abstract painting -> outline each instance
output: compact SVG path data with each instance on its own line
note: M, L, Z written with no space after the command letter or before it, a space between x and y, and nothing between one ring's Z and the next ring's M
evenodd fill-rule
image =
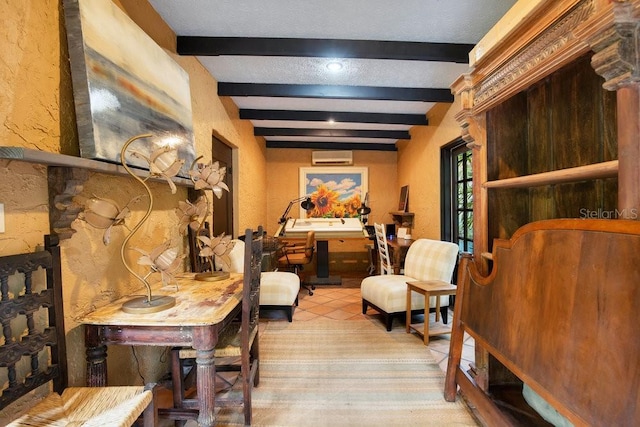
M359 217L357 212L368 190L368 168L364 167L311 167L307 168L300 168L300 196L309 196L316 207L308 213L301 207L300 218L350 218Z
M173 141L180 141L176 145L179 158L186 161L180 174L186 177L195 156L189 76L175 61L110 0L64 0L64 6L80 145L80 157L120 163L120 149L129 138L141 134L149 133L159 137L170 136ZM148 156L157 148L148 138L136 141L131 148ZM147 163L129 155L131 166L144 167Z

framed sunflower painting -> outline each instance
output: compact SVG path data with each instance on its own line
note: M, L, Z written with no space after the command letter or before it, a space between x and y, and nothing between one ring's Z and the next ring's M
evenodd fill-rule
M357 212L368 190L368 167L300 167L300 197L309 196L315 207L308 212L301 208L300 213L300 218L348 218L359 217Z

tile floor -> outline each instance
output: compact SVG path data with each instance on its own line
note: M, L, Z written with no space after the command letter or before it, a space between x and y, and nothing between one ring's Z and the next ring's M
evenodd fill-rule
M301 289L299 296L299 306L294 310L293 322L308 321L323 318L348 321L368 317L380 318L376 311L370 308L366 316L362 314L362 306L359 285L362 277L343 277L343 286L319 286L313 291L315 295L309 296L306 289ZM446 372L449 350L450 336L446 334L431 337L428 347L434 357L443 371ZM463 352L463 365L467 366L474 360L474 345L472 337L466 337ZM260 313L264 320L287 321L283 312L275 311L264 311ZM404 328L404 323L397 319L394 322L394 328ZM415 334L417 340L422 340L421 336ZM450 310L449 319L454 315Z

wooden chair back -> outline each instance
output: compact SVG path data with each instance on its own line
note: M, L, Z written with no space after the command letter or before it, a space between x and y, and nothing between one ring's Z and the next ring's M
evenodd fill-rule
M384 275L385 274L394 274L394 270L390 256L389 249L386 236L384 224L374 223L374 226L378 252L380 261L380 273Z
M307 235L307 238L305 246L305 258L307 258L310 260L306 263L310 263L313 259L313 255L315 250L315 232L313 231L309 231Z
M237 407L243 405L245 425L251 425L252 417L252 388L259 383L259 299L262 264L263 228L259 226L256 234L250 228L245 231L244 250L243 294L239 335L240 347L234 351L233 346L224 346L224 349L216 349L216 357L240 356L240 374L242 382L242 401L232 396L224 398L216 398L216 405ZM237 370L237 366L216 363L216 369L222 371ZM229 325L228 330L234 330L233 325ZM229 337L233 343L237 341L233 337Z
M4 340L0 346L0 381L3 385L0 397L0 410L4 408L31 392L51 381L54 393L50 393L48 388L42 388L44 397L16 420L12 420L8 425L117 425L132 424L144 413L144 427L157 426L157 407L155 403L155 385L123 387L67 387L67 362L62 291L61 260L58 235L45 236L45 247L43 251L0 257L0 320L2 324Z
M282 248L283 255L279 259L279 263L285 266L293 267L296 273L300 268L302 266L310 263L313 261L313 257L315 250L315 231L308 231L305 243L297 243L286 245Z
M54 391L61 393L67 385L67 369L64 322L62 311L62 297L60 255L57 236L45 236L45 251L0 257L0 320L3 330L3 342L0 346L0 373L6 376L0 399L0 410L22 396L52 380ZM25 329L21 330L21 325L25 325Z
M250 228L246 230L245 239L245 257L243 283L242 317L241 336L243 364L245 362L244 357L249 362L250 347L252 343L251 336L256 336L259 323L259 298L262 258L263 230L261 225L255 235Z

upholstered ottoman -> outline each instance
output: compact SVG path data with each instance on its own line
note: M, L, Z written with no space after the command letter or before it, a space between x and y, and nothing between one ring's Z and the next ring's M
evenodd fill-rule
M298 295L300 288L300 279L298 275L288 272L271 271L269 272L263 272L261 276L260 296L259 303L261 308L270 309L278 309L286 311L289 322L292 322L293 311L298 302ZM216 265L220 265L223 271L237 272L242 273L244 269L244 241L240 240L233 240L234 246L227 259L216 257Z
M282 272L277 271L273 272L263 272L261 277L260 292L260 298L259 302L261 309L280 309L286 311L289 322L292 322L293 312L295 307L298 303L298 295L300 288L300 280L298 275L290 272Z

